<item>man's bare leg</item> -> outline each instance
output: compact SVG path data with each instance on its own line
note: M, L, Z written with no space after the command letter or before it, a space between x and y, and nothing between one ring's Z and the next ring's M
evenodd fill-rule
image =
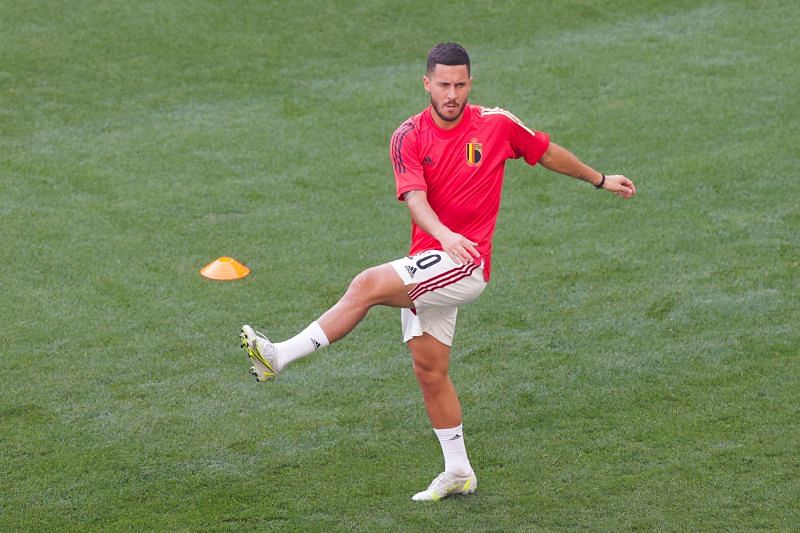
M413 306L407 292L415 286L406 286L391 265L383 264L363 271L352 280L346 292L339 301L321 316L317 321L330 342L334 342L344 337L364 318L371 307L378 305L409 308Z
M243 326L240 335L242 346L247 352L252 363L251 372L258 381L268 381L274 378L286 365L346 336L364 318L371 307L377 305L384 305L398 307L411 307L412 303L407 292L416 285L406 286L391 265L384 264L364 270L354 278L340 300L319 318L295 336L283 342L273 343L248 325Z
M429 418L434 428L450 428L458 426L462 423L461 405L454 387L448 373L450 351L450 347L442 343L428 333L413 338L407 343L412 355L414 373L420 386Z
M462 494L474 492L477 486L477 480L468 458L465 446L462 425L462 413L459 399L448 373L450 348L425 332L422 336L416 337L407 342L412 354L414 372L421 389L428 414L441 447L445 463L445 471L434 479L427 489L414 495L413 499L418 501L437 500L452 494Z

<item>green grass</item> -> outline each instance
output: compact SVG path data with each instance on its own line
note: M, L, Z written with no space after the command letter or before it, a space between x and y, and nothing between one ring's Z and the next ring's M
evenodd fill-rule
M789 1L672 1L464 2L445 8L421 2L202 2L30 2L2 0L0 15L0 530L438 530L794 530L797 526L800 347L800 169L797 97L800 7ZM427 49L441 40L459 40L471 51L475 79L472 102L508 109L603 171L624 173L636 181L640 195L625 203L578 182L512 161L496 238L493 282L480 301L462 310L451 371L464 404L467 445L481 481L478 495L422 506L409 500L442 467L439 449L425 416L394 310L376 309L348 339L295 365L269 387L251 383L235 337L242 322L254 323L278 340L294 334L337 299L354 273L407 251L408 213L394 198L387 140L396 126L427 103L420 81ZM251 277L230 284L200 278L200 266L228 254L252 267Z

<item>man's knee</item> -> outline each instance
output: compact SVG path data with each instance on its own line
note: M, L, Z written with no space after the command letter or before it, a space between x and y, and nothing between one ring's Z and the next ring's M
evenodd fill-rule
M366 269L353 278L345 296L358 305L370 306L384 304L401 307L407 307L411 305L408 293L400 278L389 264L385 264Z
M419 384L424 388L435 388L441 386L447 382L448 376L447 368L443 369L432 366L418 363L416 360L413 364L414 373Z
M446 348L436 346L440 349L428 350L421 346L415 346L412 350L412 364L414 372L418 382L424 389L429 388L433 389L445 385L449 379L448 370L449 354ZM411 343L418 342L433 341L420 336L411 341Z
M375 271L375 267L371 267L361 272L353 278L348 288L346 295L353 299L365 302L372 300L379 287L380 283L379 277Z

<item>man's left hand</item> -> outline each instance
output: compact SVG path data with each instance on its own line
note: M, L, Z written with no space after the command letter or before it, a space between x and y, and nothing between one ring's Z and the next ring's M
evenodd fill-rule
M636 188L632 181L627 178L623 175L607 175L602 188L622 198L630 198L636 194Z

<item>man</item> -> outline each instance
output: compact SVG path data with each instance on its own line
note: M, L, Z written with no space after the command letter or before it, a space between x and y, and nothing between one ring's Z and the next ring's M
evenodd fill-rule
M605 175L583 163L570 152L550 141L546 133L530 130L507 111L467 104L472 82L469 57L465 49L456 43L442 43L430 50L423 85L432 100L428 108L404 122L391 137L390 150L398 199L406 203L412 219L412 240L409 256L364 270L353 279L343 298L303 331L285 342L274 344L245 324L239 337L253 365L251 371L259 382L273 378L290 363L344 337L362 320L373 305L400 307L404 340L410 349L414 370L430 420L442 448L446 468L427 489L414 495L413 500L437 500L450 495L473 493L478 483L465 449L460 402L447 372L458 307L479 297L490 278L493 234L499 208L505 161L522 157L532 166L538 162L550 170L579 179L628 199L636 193L633 182L621 175Z

